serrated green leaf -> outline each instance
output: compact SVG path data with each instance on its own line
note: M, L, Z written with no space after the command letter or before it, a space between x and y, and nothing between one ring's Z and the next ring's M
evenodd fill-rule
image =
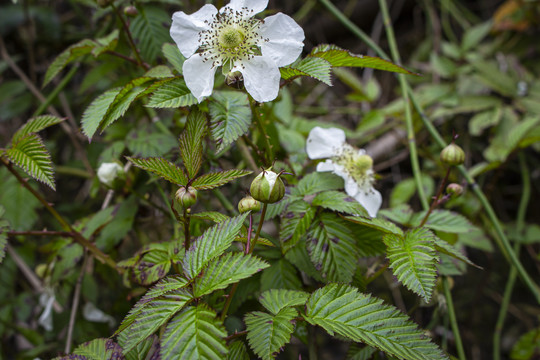
M368 346L362 346L355 344L351 344L347 352L346 359L349 360L368 360L372 359L373 354L377 351L375 348Z
M321 271L323 276L330 281L349 282L351 281L357 265L358 252L355 246L355 241L347 226L346 222L335 215L330 213L323 213L320 217L320 222L307 234L307 248L311 259L316 269Z
M211 211L207 211L209 212L204 212L192 214L191 217L205 220L209 220L215 222L215 223L219 223L228 219L229 219L229 217L219 212Z
M469 133L474 136L480 136L485 129L496 125L500 122L502 115L502 108L500 107L495 108L497 109L484 111L476 114L470 119L468 124L469 128Z
M443 240L436 236L434 236L434 245L435 249L441 253L448 255L454 258L462 261L472 266L482 269L482 268L475 264L471 261L463 254L456 248L447 242Z
M130 30L137 44L138 49L140 49L141 55L144 60L149 63L154 63L161 50L162 44L170 41L169 31L171 19L168 13L159 7L142 6L137 7L139 14L130 24Z
M163 325L172 317L186 305L188 301L192 299L192 296L187 289L179 289L161 296L153 300L141 309L135 320L121 331L118 337L118 341L124 350L124 355L131 350L138 344L154 333L157 329Z
M125 144L132 154L145 158L163 156L177 146L178 142L173 135L168 133L150 132L152 130L134 128L125 138Z
M463 36L462 40L461 49L464 54L471 49L476 46L488 35L491 30L493 26L492 21L488 21L481 24L472 27L468 29Z
M77 355L82 356L89 360L94 360L123 359L122 348L111 339L99 338L83 344L79 346L73 351L73 355Z
M194 279L208 262L224 253L229 247L236 237L239 232L244 220L247 216L247 213L235 217L224 221L208 229L198 238L193 242L189 250L186 252L183 263L183 268L185 273L190 279Z
M316 195L312 202L312 205L321 207L335 211L342 212L349 214L355 215L368 216L368 214L364 207L353 198L349 196L342 192L336 191L326 191L320 193Z
M83 114L81 122L82 126L82 130L85 135L90 139L91 139L99 127L102 120L106 114L109 107L113 102L119 93L122 88L116 88L107 91L92 101L92 103L88 106Z
M164 83L168 82L174 76L171 70L168 66L164 65L158 65L148 70L143 76L146 77L150 77L154 79L161 79L161 82L155 83L151 86L152 91L149 91L149 93L153 91L153 89L159 89L162 85Z
M415 74L402 67L391 62L380 58L353 54L346 50L340 48L334 45L320 45L313 49L309 56L318 57L326 60L334 67L356 67L371 68L379 70L388 71L396 73L400 73L413 75Z
M287 67L280 67L281 77L286 80L290 80L302 76L306 76L314 78L332 87L332 83L330 73L332 67L326 59L319 57L307 57L302 60Z
M424 226L433 230L454 233L464 233L476 230L476 227L469 222L465 217L457 213L447 210L433 210ZM426 211L423 211L416 214L411 221L411 225L415 227L420 225L421 221L425 217Z
M42 87L45 87L65 66L76 59L85 55L89 54L96 45L96 43L89 39L83 39L77 43L72 45L58 55L48 68L46 73L44 77L44 81Z
M222 256L209 261L209 263L203 269L203 276L195 278L194 287L194 296L199 297L208 294L216 290L225 288L229 285L243 279L248 277L268 267L270 265L254 256L246 254L230 252Z
M314 194L323 191L333 190L337 190L343 187L343 179L331 173L325 172L314 172L303 177L299 182L295 188L293 188L291 194L297 196L302 196Z
M520 336L520 337L513 346L511 351L510 358L513 360L533 360L540 351L540 328L535 328Z
M202 141L206 133L207 127L206 116L201 111L194 107L187 118L187 121L184 130L180 136L179 140L180 152L189 177L192 179L196 176L202 164L203 141Z
M162 52L165 57L172 66L177 70L179 74L183 74L183 64L186 59L181 53L176 45L169 43L165 43L162 47Z
M294 330L294 319L297 315L297 311L292 308L284 308L275 315L259 312L253 312L249 313L245 316L245 320L247 331L247 339L250 346L259 357L265 360L270 359L274 359L274 354L278 353L282 347L290 341L291 335Z
M21 138L17 143L13 144L13 147L6 150L6 154L10 161L11 161L25 171L30 176L36 180L46 184L55 191L54 174L50 155L38 135L34 134L30 134L25 137Z
M305 241L299 241L296 246L291 249L285 253L285 257L287 261L294 265L298 270L305 273L317 281L317 282L324 283L325 281L321 275L321 272L316 269L311 260L309 255ZM296 276L295 271L292 276Z
M182 169L174 164L162 158L153 158L141 159L139 158L125 157L136 166L144 170L154 173L168 181L174 184L181 186L185 186L188 182L187 177Z
M104 37L100 38L95 41L95 46L91 52L93 56L97 58L100 55L107 51L114 50L118 42L119 36L119 30L115 29L108 35Z
M358 290L348 285L330 284L315 291L311 296L306 305L306 314L305 318L309 323L323 327L331 335L338 334L354 341L366 343L400 359L413 360L449 360L447 356L419 330L417 326L395 307L383 304L382 300L358 292Z
M235 141L241 136L247 133L252 120L252 114L246 94L235 91L220 91L213 94L214 101L209 103L209 109L211 117L211 133L217 145L217 152L219 152Z
M261 291L269 290L274 288L278 289L289 289L298 290L302 288L302 284L299 278L299 276L295 268L286 259L282 258L272 263L270 267L264 270L261 277Z
M436 268L439 258L435 251L434 236L432 232L425 228L418 228L407 232L403 237L395 234L387 234L382 238L387 247L387 257L394 274L406 287L420 296L427 302L430 300L437 276Z
M246 347L242 341L233 341L229 346L229 352L227 356L226 360L250 360L249 354Z
M44 115L29 119L25 125L18 130L12 137L12 143L14 144L27 135L32 133L36 133L50 126L57 124L61 122L66 119L51 115Z
M281 289L270 289L270 290L263 292L259 298L259 302L269 311L276 316L283 308L304 305L309 297L309 293L302 291L291 290Z
M129 353L125 354L125 360L133 360L150 359L155 355L159 354L160 345L159 340L156 335L152 335L132 349Z
M222 171L218 172L205 174L198 177L192 182L191 186L198 190L206 190L216 188L221 186L235 179L248 175L252 173L252 171L246 170L240 170L234 169L232 170Z
M381 219L355 216L348 216L346 217L342 217L346 220L358 224L372 228L386 234L393 234L401 236L403 235L403 231L398 227L394 224L388 221Z
M286 212L282 214L281 219L280 240L282 244L283 252L286 253L290 248L294 247L303 235L307 232L316 213L316 208L312 207L306 202L302 200L298 200L289 205Z
M183 78L174 78L172 79L168 79L160 84L153 93L147 105L146 106L154 108L176 108L190 106L198 103L197 99L192 95L190 90L187 87Z
M162 345L160 353L162 360L175 359L182 359L221 360L226 357L228 350L225 344L225 338L227 334L221 321L216 318L215 312L204 304L201 304L196 307L188 307L178 314L167 326L162 338Z

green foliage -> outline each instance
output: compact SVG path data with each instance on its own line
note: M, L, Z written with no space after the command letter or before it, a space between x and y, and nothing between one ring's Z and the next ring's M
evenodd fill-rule
M183 65L185 58L181 53L178 48L175 44L165 43L162 47L162 52L167 60L174 68L179 74L183 75Z
M198 190L206 190L216 188L221 186L235 179L251 174L253 172L246 170L238 170L235 169L231 170L205 174L198 177L191 183L193 187Z
M283 250L286 251L292 247L294 247L303 235L304 235L311 225L316 213L316 209L303 200L299 200L292 203L288 206L287 211L283 213L280 234L280 239L282 243Z
M130 30L132 33L139 46L142 58L149 63L153 63L161 51L162 45L170 40L168 29L169 28L162 25L170 23L170 16L161 8L145 6L140 6L137 8L139 15L130 23Z
M153 173L163 178L172 183L177 185L184 186L188 183L188 179L186 175L183 170L179 167L170 162L165 159L161 158L155 158L141 159L129 157L126 158L136 166L142 169Z
M197 174L202 164L203 138L206 134L207 128L206 116L200 111L193 109L189 116L188 116L184 131L182 133L179 138L181 155L189 178L194 178Z
M154 108L173 108L184 107L196 104L197 102L196 98L192 95L190 91L187 87L183 78L169 78L160 82L156 87L156 89L152 94L151 98L146 106Z
M400 359L414 360L437 359L448 359L417 327L414 323L398 310L392 306L386 305L380 300L358 292L358 290L348 285L330 284L315 291L310 297L306 305L305 319L311 324L322 326L330 335L338 334L354 341L366 343Z
M241 136L246 134L251 123L252 116L247 97L244 93L229 91L223 91L221 92L216 92L213 96L215 100L209 104L209 109L211 117L211 133L218 146L217 151L218 153L227 147Z
M288 290L282 289L272 289L262 293L259 299L260 303L269 311L273 314L276 315L283 309L287 307L291 307L303 305L305 304L309 296L309 294L303 291Z
M342 192L334 191L326 191L320 193L316 195L312 202L312 205L319 206L331 210L348 214L364 216L368 216L366 210L354 199L350 197Z
M50 156L41 139L38 135L32 133L16 141L12 147L6 150L6 155L8 159L25 171L30 176L55 190L55 183L53 175L53 165Z
M332 85L330 73L332 66L327 60L317 57L307 57L287 67L280 68L281 77L286 80L292 80L301 76L306 76L314 78L330 86Z
M30 134L33 134L38 132L53 125L57 124L63 121L64 119L51 115L44 115L33 118L29 120L13 135L12 140L13 146L20 140Z
M226 332L220 320L216 318L215 312L203 304L193 307L187 307L174 318L167 326L163 335L162 346L160 353L162 359L205 359L219 360L224 358L227 354L228 350L225 344L225 340Z
M404 236L389 234L385 235L383 239L387 247L387 257L394 274L406 287L420 296L428 303L431 298L432 293L436 280L436 265L439 260L434 248L434 236L427 228L419 228L407 232Z
M294 319L297 315L297 311L287 307L280 310L277 314L273 315L261 312L256 312L248 313L245 318L246 327L248 332L247 337L250 346L257 355L263 359L273 359L275 353L279 352L280 348L290 341L291 334L294 330Z
M93 360L114 359L122 357L122 348L112 340L103 338L98 338L81 345L76 348L70 356L59 357L55 359L61 360L68 359L82 359Z

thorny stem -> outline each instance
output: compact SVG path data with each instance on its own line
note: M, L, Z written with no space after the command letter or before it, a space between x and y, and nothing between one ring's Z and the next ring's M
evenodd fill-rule
M501 251L512 265L516 267L518 274L535 297L538 303L540 303L540 289L530 277L523 267L519 259L513 251L498 219L490 203L480 188L469 174L464 166L460 165L458 169L467 182L474 193L479 200L495 230L498 237L500 239L497 243ZM426 115L416 99L415 94L405 79L405 83L410 101L419 115L425 128L441 149L447 146L447 144L437 130L433 124ZM382 58L389 59L388 55L379 47L374 44L364 32L351 22L336 8L326 0L318 0L326 6L333 6L332 13L352 32L360 38Z
M494 360L500 360L501 357L500 350L501 337L504 324L517 276L517 272L516 267L511 267L498 316L493 337L493 356ZM522 152L519 154L520 170L522 177L522 194L518 210L516 221L517 233L522 235L525 225L525 217L530 198L531 189L530 174L528 167L525 160L525 157ZM515 253L519 256L520 244L516 242L513 249Z
M447 169L446 174L440 185L436 195L434 197L430 207L419 226L420 227L424 226L428 219L430 215L437 206L439 204L439 200L444 190L446 184L450 174L451 168L450 165Z
M72 227L39 193L28 184L27 180L23 179L14 168L12 164L3 158L0 158L0 160L6 167L28 191L30 191L35 198L50 212L60 224L65 231L71 233L74 240L91 252L99 260L121 273L122 271L110 257L104 253L88 240L82 236L79 232L75 231Z
M139 50L136 46L134 41L130 30L128 25L120 11L111 3L111 6L121 22L125 33L128 39L128 42L136 58L137 62L139 66L146 70L149 70L149 65L143 62L140 56Z
M446 299L448 314L453 334L454 334L456 348L458 353L459 360L465 360L466 358L461 339L458 326L456 317L452 298L450 290L448 278L444 275L442 278L444 293Z
M264 142L266 149L266 158L265 165L268 166L272 164L273 159L274 155L273 154L272 145L270 144L269 137L266 132L260 112L257 108L256 102L249 96L250 105L252 113L255 118L258 127Z
M401 86L405 109L405 116L411 164L417 191L421 203L424 210L428 209L429 205L424 192L420 168L417 153L415 135L412 117L411 105L409 99L409 95L407 91L407 84L404 74L398 74L398 78ZM401 62L399 52L397 46L393 29L386 2L386 0L379 0L382 15L392 56L395 63L400 64Z
M192 209L188 208L184 210L183 216L184 220L184 227L185 241L184 243L186 252L189 249L190 245L190 218L191 210Z

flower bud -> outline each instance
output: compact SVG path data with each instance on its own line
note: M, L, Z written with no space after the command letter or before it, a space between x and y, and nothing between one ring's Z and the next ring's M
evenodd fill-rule
M127 5L124 9L124 14L130 17L135 17L138 15L138 11L136 7L132 5L128 6Z
M446 193L451 195L452 196L458 196L462 194L463 192L463 187L460 185L456 183L450 183L446 188Z
M117 178L121 179L125 179L125 174L123 168L118 163L112 162L110 163L102 163L97 171L97 175L101 183L113 188L113 183Z
M465 154L462 148L455 144L456 143L452 143L446 147L441 151L440 156L441 161L446 164L452 166L460 165L464 163L465 158Z
M268 170L263 170L253 181L250 188L250 191L253 198L263 203L274 203L280 200L284 197L285 187L280 177L281 174L276 174L275 172Z
M248 211L256 212L260 210L261 208L260 202L254 199L252 196L248 195L240 200L238 204L238 209L240 213L244 213Z
M175 199L180 203L183 208L189 208L195 204L197 200L197 190L192 187L191 186L186 189L186 187L182 186L177 191L175 195Z

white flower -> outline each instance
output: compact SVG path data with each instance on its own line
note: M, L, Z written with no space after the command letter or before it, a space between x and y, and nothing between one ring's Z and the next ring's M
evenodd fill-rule
M98 177L101 182L111 187L113 182L119 174L123 172L123 168L119 164L115 163L102 163L99 168L97 174Z
M371 217L375 217L382 203L382 197L380 193L373 188L374 178L374 173L372 169L373 159L362 149L357 149L346 143L346 138L343 130L335 128L331 128L325 129L320 127L316 127L311 130L307 140L306 152L310 159L320 159L329 158L327 161L317 164L317 171L323 172L327 171L331 171L344 179L345 185L345 190L348 195L356 199L367 211Z
M290 17L281 13L268 17L263 21L252 17L266 8L269 0L232 0L229 4L218 11L213 5L207 4L195 13L188 15L181 11L174 13L170 34L182 54L187 58L183 66L183 74L187 86L199 102L212 93L216 68L222 66L224 75L241 72L246 90L256 101L263 102L271 101L278 96L280 77L279 67L292 63L300 54L303 47L304 33L301 27Z

